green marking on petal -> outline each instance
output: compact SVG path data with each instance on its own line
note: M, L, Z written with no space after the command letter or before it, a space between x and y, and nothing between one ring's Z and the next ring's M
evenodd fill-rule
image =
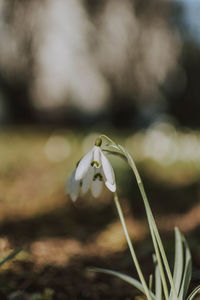
M91 164L92 168L95 164L97 166L95 167L99 167L99 163L97 161L93 161Z
M93 182L94 181L98 179L99 181L103 181L103 175L102 177L101 173L96 173L93 178Z

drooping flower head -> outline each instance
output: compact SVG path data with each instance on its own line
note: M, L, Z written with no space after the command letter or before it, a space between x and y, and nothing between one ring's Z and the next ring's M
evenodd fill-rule
M76 200L80 191L80 189L84 195L90 188L93 196L98 197L102 190L104 180L106 187L112 192L116 192L116 188L115 177L113 169L109 161L106 157L101 149L102 139L98 138L95 143L95 146L82 158L78 164L77 168L72 173L68 181L68 190L72 200Z

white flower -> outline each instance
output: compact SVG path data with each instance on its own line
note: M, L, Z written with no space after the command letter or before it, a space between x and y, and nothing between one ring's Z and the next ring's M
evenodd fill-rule
M95 178L100 178L104 179L106 186L113 192L115 192L116 188L114 172L112 167L110 163L104 154L99 146L94 146L92 150L85 155L81 160L78 165L75 174L75 180L83 180L85 177L86 181L91 180L91 175L93 175L93 181L95 181ZM90 176L88 176L88 173L90 173Z
M85 155L80 161L75 171L73 171L68 180L68 191L73 201L76 200L80 191L80 189L84 195L90 188L94 197L98 197L102 190L104 180L106 187L112 192L116 192L116 188L115 177L113 169L110 163L106 157L103 153L100 147L95 145L92 150Z

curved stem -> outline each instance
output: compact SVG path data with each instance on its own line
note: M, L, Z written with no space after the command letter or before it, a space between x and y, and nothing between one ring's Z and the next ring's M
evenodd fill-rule
M114 199L117 209L120 219L125 235L133 260L134 263L139 277L144 289L148 300L152 300L149 289L148 288L142 272L134 249L131 241L130 238L126 225L121 207L121 205L120 205L117 193L114 193Z
M172 276L167 259L161 239L151 210L142 181L136 166L132 158L128 152L127 154L127 158L130 165L134 173L142 196L146 211L150 229L154 246L157 256L158 263L162 281L163 283L163 287L165 294L166 299L168 299L168 293L166 280L165 278L163 269L162 264L160 261L160 254L161 252L161 254L166 271L175 299L178 300L177 292L174 284ZM159 245L160 252L157 250L158 246ZM156 241L155 239L156 236Z
M103 134L102 134L98 137L101 138L105 138L109 143L117 146L117 144L111 139L107 136Z

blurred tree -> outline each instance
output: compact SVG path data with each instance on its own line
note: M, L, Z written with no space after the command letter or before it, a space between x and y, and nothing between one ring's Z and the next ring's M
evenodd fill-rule
M62 0L52 1L2 0L0 6L0 37L2 42L0 46L0 73L1 107L11 115L7 120L22 121L58 122L84 124L87 119L87 125L102 120L112 120L113 124L120 126L146 126L164 113L171 112L183 121L187 119L189 123L193 118L188 116L188 99L194 104L189 107L200 108L198 103L199 91L197 81L189 79L195 77L198 67L197 53L199 48L194 51L184 51L180 57L182 45L178 29L180 17L183 12L180 4L158 0L147 2L143 0L119 0L95 1ZM190 54L194 63L190 65ZM5 120L2 109L1 118ZM177 15L179 22L175 21Z

